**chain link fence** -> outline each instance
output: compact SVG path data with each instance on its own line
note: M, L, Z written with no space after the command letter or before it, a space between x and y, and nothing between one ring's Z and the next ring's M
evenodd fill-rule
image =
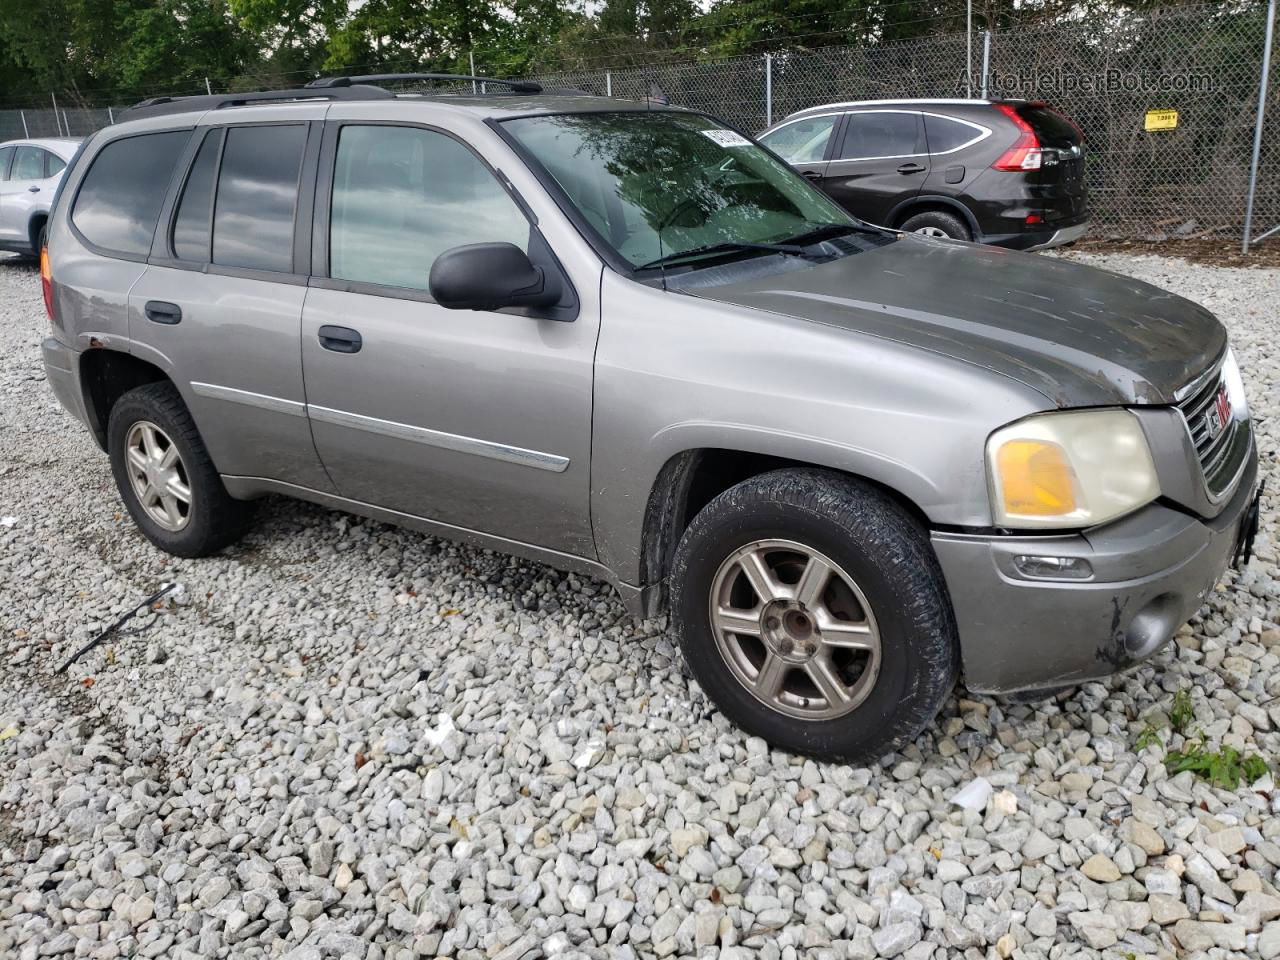
M867 46L840 46L707 61L657 62L612 69L539 73L531 77L550 87L570 87L619 98L642 99L656 90L677 104L710 112L751 133L798 109L838 101L893 98L989 96L1044 99L1074 120L1084 132L1095 236L1117 239L1183 237L1239 239L1243 224L1265 30L1265 10L1260 4L1161 7L1144 14L1102 15L1059 24L1014 26L989 33L935 35L913 40ZM28 136L85 135L112 121L113 109L54 109L0 110L0 140ZM1270 123L1263 140L1253 221L1264 229L1280 222L1280 84L1273 73L1266 101ZM1152 110L1177 110L1177 126L1170 129L1147 131L1145 117Z

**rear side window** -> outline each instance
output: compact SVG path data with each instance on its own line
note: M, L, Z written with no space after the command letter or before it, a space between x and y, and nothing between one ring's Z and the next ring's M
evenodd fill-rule
M982 130L968 124L942 117L928 115L924 117L928 147L930 154L939 154L951 152L982 138L984 134Z
M11 146L0 147L0 181L4 181L9 179L8 172L15 148Z
M45 175L45 151L39 148L28 146L18 146L12 168L11 179L18 180L34 180L43 179Z
M838 156L840 159L891 158L923 153L921 122L919 115L911 112L869 111L848 114Z
M109 143L96 155L79 189L71 215L71 222L88 242L112 251L132 255L144 255L149 252L160 208L177 162L190 136L189 130L126 137Z
M46 152L45 157L46 164L45 169L45 176L48 177L54 176L65 168L66 162L60 157L50 152Z
M211 253L211 233L213 198L213 178L224 131L216 129L207 133L188 175L177 210L172 237L175 254L182 259L208 263Z
M213 262L221 265L280 272L292 272L292 248L299 175L306 136L306 126L296 124L229 128L227 132L219 174L213 222Z

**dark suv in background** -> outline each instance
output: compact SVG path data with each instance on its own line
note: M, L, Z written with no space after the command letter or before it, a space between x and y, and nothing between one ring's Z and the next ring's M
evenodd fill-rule
M759 135L759 140L857 216L869 222L913 232L1029 250L1061 245L1078 239L1088 226L1087 191L1084 176L1083 138L1078 126L1042 103L1017 100L894 100L827 104L792 114Z

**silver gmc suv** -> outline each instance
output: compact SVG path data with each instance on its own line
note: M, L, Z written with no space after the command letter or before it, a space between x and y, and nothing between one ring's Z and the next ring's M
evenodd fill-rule
M1235 555L1247 555L1257 517L1257 457L1241 378L1221 324L1201 307L1138 281L1061 260L873 227L853 218L751 138L702 113L503 83L502 93L394 95L389 76L321 80L301 90L145 102L88 140L65 174L41 267L52 329L43 349L50 386L108 454L120 494L141 532L163 551L190 558L223 549L246 530L253 498L279 493L607 579L637 616L668 612L699 685L741 727L789 750L848 760L871 759L905 743L933 719L960 674L971 691L1035 694L1107 675L1150 657L1198 607Z

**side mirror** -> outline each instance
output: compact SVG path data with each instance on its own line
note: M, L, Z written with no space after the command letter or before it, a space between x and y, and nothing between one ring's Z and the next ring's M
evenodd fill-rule
M505 307L550 307L560 300L559 285L532 262L526 253L511 243L493 242L464 245L448 249L435 260L429 273L429 293L438 304L449 309L493 310Z

